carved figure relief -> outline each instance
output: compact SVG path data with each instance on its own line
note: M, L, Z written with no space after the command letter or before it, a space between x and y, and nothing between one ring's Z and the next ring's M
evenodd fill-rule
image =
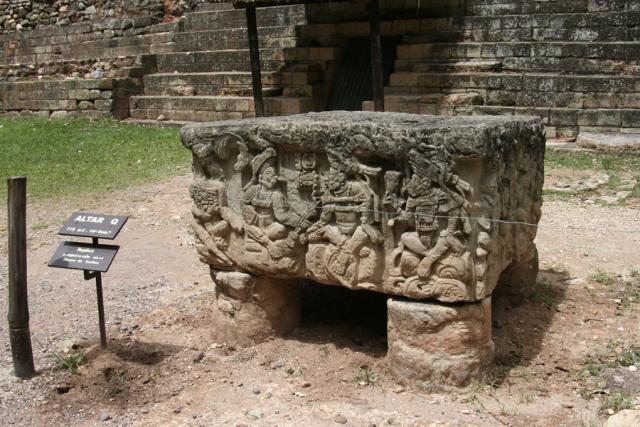
M377 151L376 136L357 132L348 136L329 134L326 144L316 144L312 150L302 148L305 144L288 145L286 132L251 132L243 137L226 131L199 138L193 145L195 181L191 188L193 227L201 260L218 269L253 272L278 277L306 277L322 283L387 292L419 299L436 298L445 301L467 301L475 299L479 292L491 291L501 267L489 268L488 261L496 250L495 242L511 235L513 230L497 226L492 221L518 210L509 205L514 202L523 209L520 215L524 220L531 216L528 199L510 194L511 179L524 187L537 188L539 177L507 167L504 162L470 153L463 156L444 144L434 144L427 138L390 158ZM523 251L533 238L530 233L500 254ZM509 151L504 157L529 155Z
M384 238L372 220L373 206L373 193L366 183L353 177L349 180L344 172L332 166L324 179L325 190L321 199L322 209L319 220L308 229L309 249L306 262L313 267L312 272L326 279L332 278L349 287L354 287L357 283L375 280L379 272L378 263L381 253L379 247ZM363 169L363 173L378 174L380 169Z

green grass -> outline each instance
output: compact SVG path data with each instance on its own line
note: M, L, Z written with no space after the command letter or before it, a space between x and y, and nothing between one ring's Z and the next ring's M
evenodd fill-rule
M606 286L613 284L614 280L611 274L601 269L597 269L590 275L590 279Z
M110 120L96 121L81 120L13 119L1 119L0 124L0 192L6 197L6 176L26 175L28 179L28 195L41 198L83 193L102 192L148 182L166 176L187 171L190 158L189 152L180 143L178 129L166 128L141 127Z
M628 177L631 175L640 183L640 176L637 171L640 171L640 156L622 156L610 154L578 153L571 153L547 151L545 155L545 167L550 168L580 170L590 170L602 173L606 173L610 176L610 180L606 187L613 191L617 191L622 183L622 179L621 174ZM563 192L551 190L545 190L544 195L547 200L570 200L575 197L586 194L591 192ZM637 184L631 191L631 198L640 198L640 184Z
M625 392L620 392L610 396L607 400L604 401L601 407L601 412L606 413L610 409L615 413L627 409L631 409L635 406L633 398Z
M360 366L357 370L356 374L354 378L354 382L363 385L368 385L376 383L380 379L380 375L372 370L367 366Z
M621 156L605 154L581 153L565 153L561 152L547 151L545 155L545 165L549 167L573 169L578 170L615 171L623 171L627 170L632 172L640 170L640 156Z
M54 357L60 368L66 369L70 374L76 374L80 365L83 363L84 359L82 352L72 352L66 355L61 355L58 353L54 353Z
M632 365L636 366L640 365L640 346L636 344L625 344L616 340L612 340L607 343L606 349L601 349L586 355L579 373L579 378L583 379L600 375L606 368L626 368Z

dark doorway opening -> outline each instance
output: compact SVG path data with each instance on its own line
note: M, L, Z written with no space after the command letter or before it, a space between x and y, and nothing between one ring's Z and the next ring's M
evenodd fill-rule
M306 340L327 343L331 342L338 347L356 348L364 352L377 355L385 355L387 348L387 309L386 305L387 295L381 293L366 291L354 291L341 286L322 285L308 280L301 287L301 301L302 309L301 324L296 333L297 337Z
M373 92L371 54L371 43L369 37L353 37L347 42L345 50L335 76L328 103L327 110L332 111L336 110L361 111L363 101L373 99ZM383 67L383 80L385 87L388 83L389 77L393 71L396 52L396 47L401 38L393 36L382 36L381 40Z

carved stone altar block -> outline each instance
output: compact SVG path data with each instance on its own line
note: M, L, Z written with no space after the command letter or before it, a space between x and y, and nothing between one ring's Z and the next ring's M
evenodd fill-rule
M253 119L189 125L182 129L182 143L193 152L193 224L200 259L216 271L230 271L275 279L309 279L318 283L374 291L428 303L429 310L435 302L483 304L497 285L523 287L536 282L537 256L533 242L540 214L543 175L544 135L540 119L521 117L446 117L388 113L328 112L285 117ZM459 378L464 384L466 375L430 374L431 379Z

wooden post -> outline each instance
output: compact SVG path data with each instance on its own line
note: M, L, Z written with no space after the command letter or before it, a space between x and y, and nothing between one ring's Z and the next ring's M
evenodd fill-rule
M15 375L20 378L27 378L35 374L29 324L28 296L27 290L26 223L26 177L9 177L8 182L8 243L9 247L8 254L9 294L8 301L9 305L8 316L10 341Z
M251 67L253 94L256 118L264 116L264 108L262 88L259 43L257 28L256 12L256 8L254 4L247 4L245 9L247 22Z
M374 111L384 111L384 91L383 66L381 42L380 27L380 9L379 0L370 0L369 4L370 28L371 58L374 107Z

